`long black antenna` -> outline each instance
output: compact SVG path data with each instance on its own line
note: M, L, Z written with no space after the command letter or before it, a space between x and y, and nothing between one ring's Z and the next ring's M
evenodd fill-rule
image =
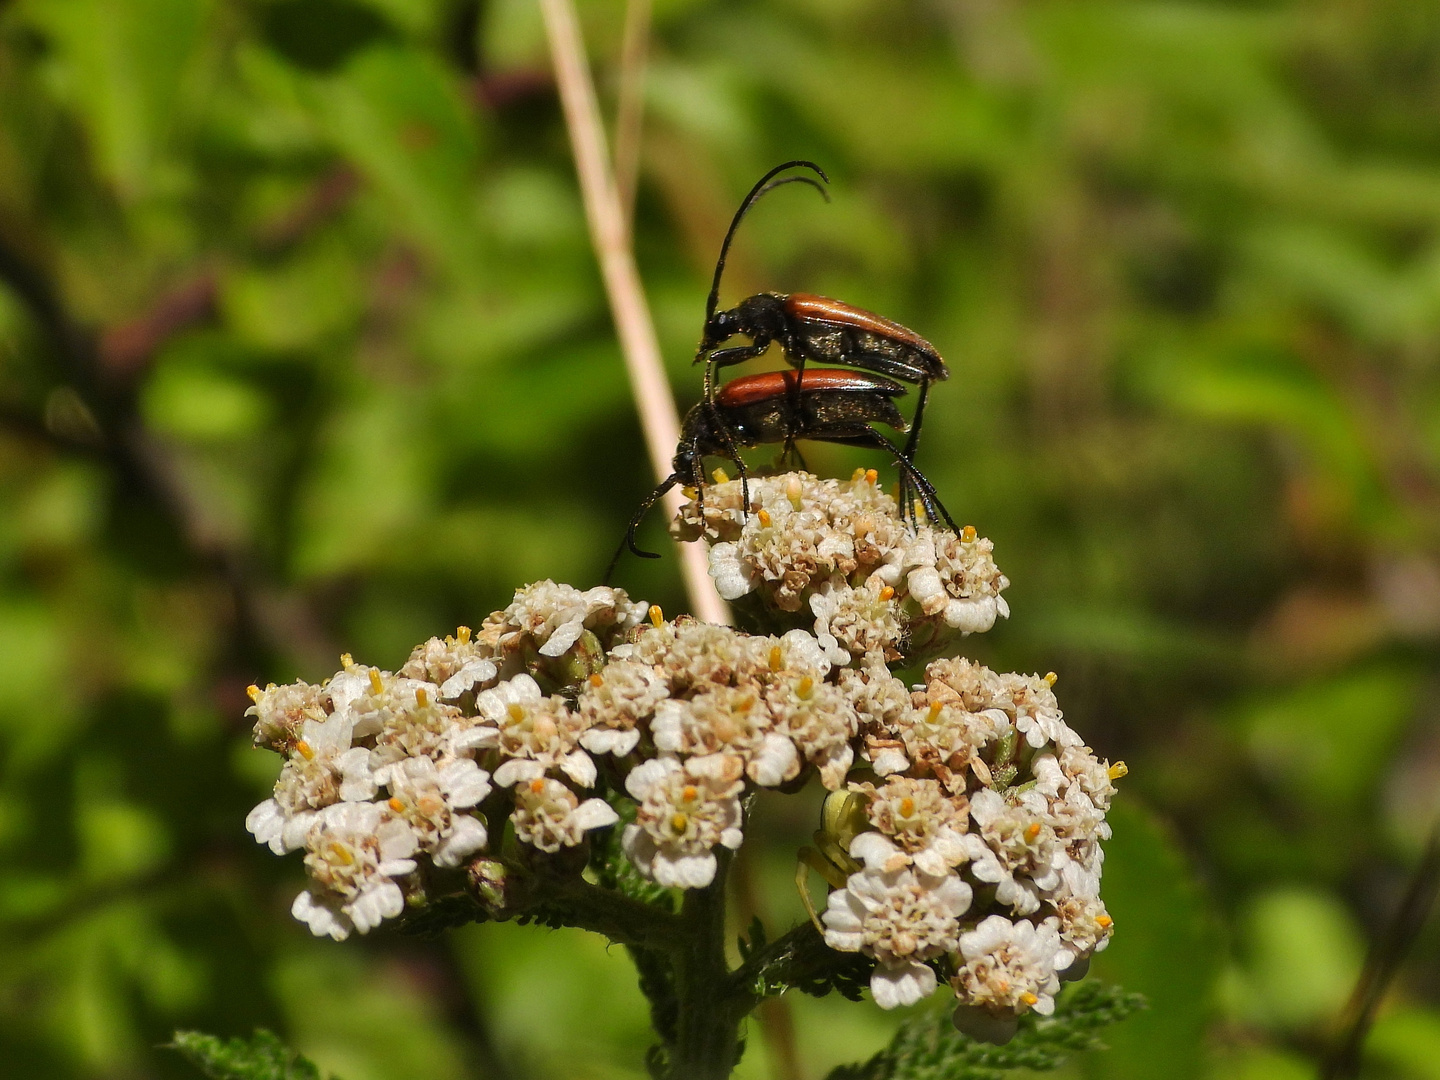
M810 169L828 185L828 176L820 166L808 160L798 159L786 162L771 169L757 181L740 205L725 236L716 265L711 289L706 303L705 320L707 324L717 308L721 281L730 246L738 227L751 206L770 189L791 182L804 182L816 188L828 202L829 196L823 187L810 177L799 176L791 177L772 183L777 175L791 168L802 167Z
M608 583L621 557L627 549L641 558L654 559L661 557L656 553L648 552L637 546L635 533L649 511L660 498L673 487L682 482L683 478L678 473L673 473L658 485L643 502L630 521L626 534L611 560L602 580L603 585Z

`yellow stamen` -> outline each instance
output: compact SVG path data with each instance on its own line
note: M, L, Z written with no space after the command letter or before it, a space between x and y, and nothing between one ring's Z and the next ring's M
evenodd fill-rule
M598 673L592 673L588 678L589 684L593 687L598 689L604 685L604 678Z
M1058 680L1058 674L1052 671L1045 674L1044 681L1048 684L1053 687Z
M717 484L722 484L728 482L730 478L723 468L718 467L712 471L712 480Z
M253 702L257 703L262 692L258 686L259 685L252 684L247 687L247 694Z
M944 706L942 702L936 701L930 704L929 711L929 720L932 722L938 718Z
M519 722L523 721L526 716L526 711L523 705L516 703L510 703L507 707L507 713L512 721Z
M874 469L867 469L864 474L864 478L866 482L873 485L878 481L878 471Z
M968 525L961 530L961 538L963 542L970 543L974 542L977 538L978 534L974 526Z
M405 808L404 803L397 797L392 797L386 802L390 809L396 813L402 813Z
M913 798L907 796L901 799L899 807L902 817L909 817L913 815L915 810L915 804Z
M369 680L371 692L378 695L384 692L384 685L379 672L375 669L369 670Z
M758 511L757 516L762 527L769 528L772 524L772 519L767 510L762 507Z
M1105 913L1095 917L1095 923L1102 929L1108 929L1113 923L1113 919Z
M355 860L348 846L340 843L333 843L329 846L332 857L348 866L354 864Z
M698 797L698 789L692 785L687 785L682 790L682 801L689 802L694 802Z
M307 761L314 759L315 753L312 747L305 740L301 739L295 743L295 750Z
M468 643L471 637L472 631L470 627L461 625L457 629L457 640L460 645L464 645Z
M807 699L812 695L814 687L814 681L812 677L808 676L803 676L796 686L796 690L797 696L803 699Z
M544 778L535 778L530 781L529 788L532 794L539 795L544 791L545 785Z
M653 627L658 628L662 627L664 620L663 612L659 605L651 605L648 612L649 619Z
M861 481L864 478L866 471L863 467L857 467L852 476L852 483L856 483Z
M1110 766L1108 772L1109 778L1113 781L1128 775L1128 766L1122 761L1118 761Z
M887 585L880 590L879 597L882 602L886 602L892 599L895 595L895 589L891 586Z
M1037 822L1030 824L1025 830L1024 834L1027 842L1033 842L1039 835L1041 831L1041 825Z
M696 498L697 492L693 486L688 485L681 488L685 497L692 500Z
M1033 1006L1038 1003L1038 997L1033 993L1028 991L1021 994L1020 996L1025 1005L1029 1006Z
M415 694L417 706L422 709L427 708L429 703L427 691L423 687L416 689Z
M683 833L686 829L688 825L688 816L683 813L675 813L670 820L670 824L673 832L678 833Z
M342 653L340 660L343 668L347 670L355 665L355 663L350 653Z
M928 521L923 501L917 498L912 501L914 517L917 522Z
M780 672L783 668L783 653L781 648L778 644L771 647L769 655L769 665L772 672Z

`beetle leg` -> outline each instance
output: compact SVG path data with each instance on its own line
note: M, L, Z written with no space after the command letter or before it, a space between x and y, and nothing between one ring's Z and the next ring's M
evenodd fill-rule
M770 338L759 338L750 345L733 347L712 352L706 357L705 386L705 400L713 405L715 385L715 371L722 367L728 366L761 356L769 349Z
M909 436L904 448L905 457L914 464L927 399L930 380L922 377L919 383L917 404L911 423ZM899 499L902 510L911 506L910 482L902 469ZM909 512L913 519L913 509Z
M919 493L921 502L933 522L943 520L955 531L960 531L950 514L940 501L934 488L898 447L880 433L865 425L847 426L839 425L823 433L818 432L810 434L811 439L845 445L859 446L883 451L891 454L901 473L911 481Z
M729 458L737 467L742 485L742 505L741 526L748 518L749 508L748 469L739 451L729 427L723 420L716 405L710 401L709 407L714 427L719 433ZM702 521L703 529L703 501L701 505Z
M761 338L746 346L739 346L713 351L709 356L707 362L713 369L728 366L761 356L768 350L770 343L769 338Z

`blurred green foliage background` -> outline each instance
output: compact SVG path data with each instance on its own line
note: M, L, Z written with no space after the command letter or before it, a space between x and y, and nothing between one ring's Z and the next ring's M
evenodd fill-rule
M534 0L8 0L0 20L0 1074L64 1078L193 1076L159 1045L177 1025L234 1035L267 1024L348 1080L639 1076L648 1033L626 956L581 932L485 925L430 942L386 932L342 945L315 941L287 915L302 870L255 847L241 825L278 763L249 747L245 685L328 675L342 650L393 669L416 641L479 621L530 579L594 584L650 478L592 254ZM682 409L699 393L692 356L712 261L736 199L768 165L810 156L832 171L832 205L795 186L759 206L739 238L724 298L770 289L825 292L901 320L939 345L955 375L932 394L921 461L956 515L994 539L1015 614L972 649L1003 669L1055 670L1069 719L1103 754L1129 762L1105 878L1119 933L1094 970L1152 1000L1071 1074L1119 1079L1306 1076L1366 947L1393 908L1440 800L1440 129L1440 5L1430 0L1133 3L996 0L656 0L636 222L638 255ZM896 1020L866 1004L800 999L752 1030L743 1076L814 1077L877 1050ZM1369 1045L1369 1077L1440 1078L1440 930L1425 931ZM789 882L815 799L763 802L738 903L780 930L802 916ZM624 0L581 4L601 95L613 113ZM674 560L622 563L620 583L671 612L684 607ZM817 471L846 474L866 457L815 447ZM785 1023L793 1023L800 1071L785 1066Z

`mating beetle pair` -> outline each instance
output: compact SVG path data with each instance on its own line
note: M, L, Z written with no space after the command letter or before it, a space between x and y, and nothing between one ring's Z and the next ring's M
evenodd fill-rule
M751 206L767 192L786 183L803 182L825 194L824 188L810 176L780 176L791 168L806 167L828 184L826 173L812 162L794 159L769 171L755 184L740 205L724 238L707 302L703 333L695 360L706 364L703 400L686 413L670 476L655 488L634 515L607 574L607 579L626 548L642 558L659 557L636 546L635 532L648 511L670 488L687 482L695 487L703 518L703 458L708 455L729 457L738 467L742 483L742 506L749 507L747 470L739 449L780 442L790 454L796 438L867 447L890 453L901 473L901 513L914 515L907 492L913 487L928 517L955 525L930 483L913 464L930 383L948 378L946 364L932 345L909 328L843 302L810 294L759 293L729 310L716 311L724 267L735 232ZM793 370L740 377L716 388L716 370L761 355L777 342ZM892 400L908 392L899 380L919 385L914 421L907 424ZM903 450L869 425L876 421L910 435ZM737 334L751 338L750 345L719 348ZM806 368L807 361L845 366L841 368Z

